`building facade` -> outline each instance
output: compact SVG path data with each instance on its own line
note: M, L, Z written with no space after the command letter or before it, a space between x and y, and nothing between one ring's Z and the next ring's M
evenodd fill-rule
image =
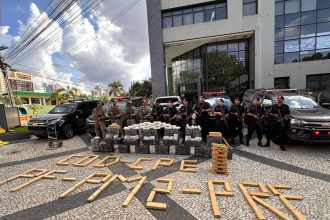
M1 69L0 70L0 95L6 92L5 81L4 76Z
M303 89L308 88L312 91L318 92L330 90L330 0L184 0L147 0L147 5L153 94L155 97L165 95L197 96L205 92L227 91L231 96L241 95L247 88L292 88Z
M11 87L13 91L34 91L33 78L31 74L24 72L15 70L11 70L9 73L9 79Z

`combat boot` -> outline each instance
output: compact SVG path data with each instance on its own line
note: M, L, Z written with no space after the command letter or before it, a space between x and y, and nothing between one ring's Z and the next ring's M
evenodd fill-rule
M249 146L249 140L246 140L245 144L248 148Z
M281 151L286 151L286 149L285 145L281 145L280 147Z
M263 147L262 141L260 140L259 139L258 144L259 147Z

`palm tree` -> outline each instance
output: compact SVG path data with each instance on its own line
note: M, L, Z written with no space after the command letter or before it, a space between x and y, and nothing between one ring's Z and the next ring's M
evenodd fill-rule
M119 96L124 90L123 91L123 86L120 81L114 81L114 82L108 85L108 87L110 87L109 95L112 96L112 95L115 96Z
M66 102L66 99L63 94L64 89L60 89L58 90L54 93L52 93L51 98L52 99L56 100L56 105L63 103L65 100Z

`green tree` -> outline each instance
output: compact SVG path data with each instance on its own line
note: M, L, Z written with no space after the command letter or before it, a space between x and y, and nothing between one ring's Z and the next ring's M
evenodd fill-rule
M53 93L52 92L51 99L55 100L57 105L62 103L66 101L66 100L63 94L61 93L63 93L63 89L61 89L57 90L57 91Z
M36 115L43 107L41 105L37 104L33 105L31 105L30 108L32 111L32 115L35 116L36 116Z
M124 90L123 91L123 86L120 81L115 81L111 83L107 86L110 88L109 95L112 96L119 96Z
M8 97L4 96L1 95L0 98L0 103L7 105L9 105L10 102L9 101Z
M28 104L26 103L21 99L22 98L18 96L14 96L14 101L17 106L23 105L24 104Z
M152 94L152 87L151 78L147 79L149 80L144 80L141 82L137 81L133 81L129 89L129 95L132 96L140 96L149 98Z

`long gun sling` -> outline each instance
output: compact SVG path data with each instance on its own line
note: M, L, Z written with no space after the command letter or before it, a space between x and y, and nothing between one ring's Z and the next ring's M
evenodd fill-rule
M281 123L281 127L284 128L285 126L284 122L284 118L283 118L279 109L277 109L279 117L280 123Z

